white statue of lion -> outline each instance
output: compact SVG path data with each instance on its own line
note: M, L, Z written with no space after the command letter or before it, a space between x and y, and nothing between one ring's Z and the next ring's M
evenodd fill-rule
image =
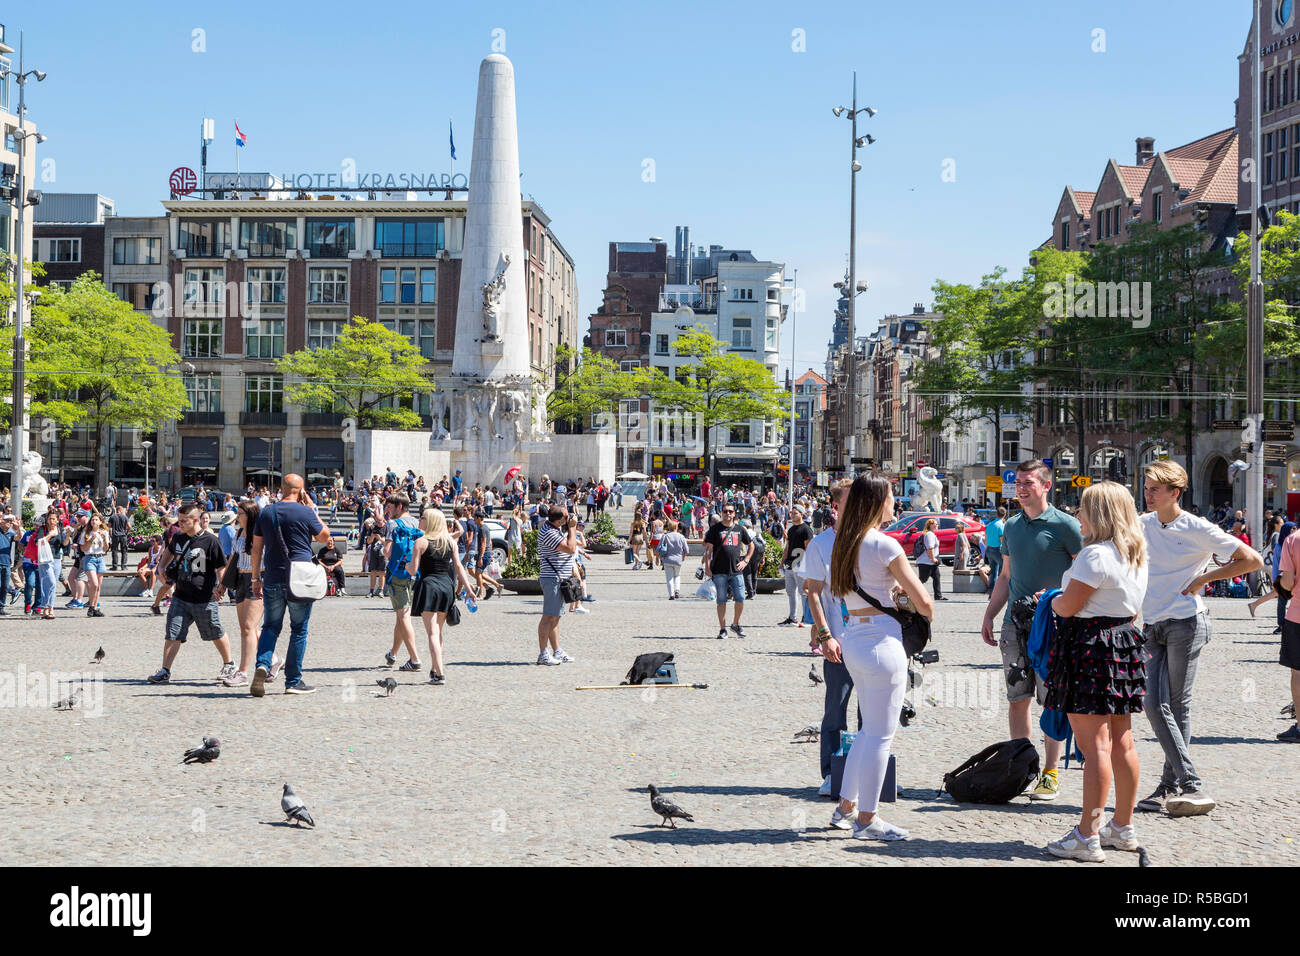
M937 512L941 510L943 497L943 483L938 480L936 468L928 466L923 466L919 470L917 479L920 489L911 496L911 510L917 511L928 510Z
M21 484L21 496L26 497L31 493L42 496L48 496L49 490L48 483L40 473L43 466L43 457L37 452L33 450L26 452L23 456L23 478Z

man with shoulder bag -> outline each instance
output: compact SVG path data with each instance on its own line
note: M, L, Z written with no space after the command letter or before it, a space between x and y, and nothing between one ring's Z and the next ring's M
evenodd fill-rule
M543 593L543 608L538 627L539 654L537 665L557 665L575 660L559 648L558 639L559 620L569 605L579 600L581 596L573 579L574 567L579 544L576 529L576 516L570 516L564 507L557 505L542 512L545 519L539 528L537 546L539 566L539 580Z

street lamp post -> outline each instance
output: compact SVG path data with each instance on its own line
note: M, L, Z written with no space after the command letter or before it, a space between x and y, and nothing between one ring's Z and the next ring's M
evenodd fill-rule
M147 497L150 487L149 451L153 446L153 442L146 439L141 442L141 446L144 450L145 454L145 492Z
M856 356L855 293L857 289L856 270L856 175L862 167L856 158L857 149L875 141L871 135L857 136L857 116L864 111L870 119L878 111L870 107L857 108L856 70L853 75L853 91L851 107L838 106L832 109L836 117L846 114L851 124L850 225L848 329L847 395L848 399L847 438L844 450L848 459L845 471L852 475L852 457L856 450Z
M28 79L34 77L38 83L44 81L46 74L38 70L25 71L24 62L24 44L20 33L20 63L18 71L5 70L0 76L5 79L13 77L19 85L18 125L12 135L18 147L18 162L15 198L17 206L17 240L18 252L15 258L15 328L13 342L13 381L11 411L12 421L11 466L11 499L15 513L20 514L23 482L23 457L27 449L25 364L24 307L25 209L28 204L25 176L25 160L28 138L34 136L37 145L45 140L45 136L25 127L25 87Z
M1264 365L1264 293L1261 273L1260 236L1261 185L1259 175L1259 164L1261 136L1261 94L1259 76L1262 65L1262 32L1259 0L1254 1L1252 59L1252 108L1251 155L1257 161L1252 186L1251 238L1251 266L1247 302L1247 431L1252 447L1248 448L1249 469L1245 476L1247 513L1247 528L1252 542L1258 547L1263 540L1263 436L1262 432ZM1194 466L1188 448L1188 471Z
M792 509L794 496L794 461L796 457L796 432L797 422L796 399L797 387L795 374L797 321L798 307L797 269L794 269L792 279L793 290L791 306L793 311L791 333L791 362L790 367L791 387L791 409L789 439L787 445L789 452L787 456L788 482L787 509Z

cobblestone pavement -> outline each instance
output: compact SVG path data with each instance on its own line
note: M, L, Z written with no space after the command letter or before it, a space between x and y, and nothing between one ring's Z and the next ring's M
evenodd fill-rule
M562 645L578 662L558 667L534 666L539 598L514 596L488 601L447 635L448 684L429 687L426 674L399 674L395 698L375 696L393 621L386 600L351 597L325 600L313 610L306 679L320 688L314 697L285 697L276 683L262 701L213 683L219 661L192 633L167 687L143 681L159 665L163 626L141 599L111 599L101 620L62 610L53 623L12 616L0 620L0 700L6 678L32 690L26 707L4 698L0 711L0 861L7 864L606 863L800 864L1000 863L1069 866L1041 849L1076 821L1082 773L1064 770L1060 801L977 809L934 797L944 771L1008 732L998 654L977 636L983 598L963 594L940 606L936 644L943 657L913 694L918 719L894 738L903 797L883 815L913 833L906 843L861 844L825 827L833 804L818 797L817 745L793 742L793 732L820 719L822 690L809 685L806 630L776 627L786 610L784 594L759 597L745 608L748 639L717 640L713 606L697 600L666 602L660 573L629 570L617 555L595 559L591 613L562 620ZM1216 636L1205 652L1194 703L1195 760L1220 808L1205 818L1139 817L1140 834L1156 865L1300 864L1300 749L1275 742L1287 688L1270 622L1249 620L1244 601L1211 601ZM574 690L577 684L618 684L638 652L673 651L683 681L706 681L710 689ZM45 682L52 671L103 676L87 687L85 714L50 710ZM657 828L644 786L653 782L696 817L675 831ZM287 780L311 809L319 829L297 833L284 825L278 795ZM1161 754L1144 717L1135 721L1146 794L1158 775ZM223 740L223 756L211 765L181 766L180 754L206 734ZM1106 866L1136 866L1135 855L1111 851ZM221 618L238 642L234 609L225 606ZM101 668L87 663L100 643L108 655Z

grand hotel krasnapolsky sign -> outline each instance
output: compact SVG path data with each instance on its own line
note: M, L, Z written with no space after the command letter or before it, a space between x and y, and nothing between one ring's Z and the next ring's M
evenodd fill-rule
M205 190L229 190L262 191L285 189L358 189L391 190L450 189L464 190L468 188L468 176L462 173L402 172L386 172L345 174L338 172L303 172L289 173L277 178L266 172L251 172L231 173L206 173L204 180Z

